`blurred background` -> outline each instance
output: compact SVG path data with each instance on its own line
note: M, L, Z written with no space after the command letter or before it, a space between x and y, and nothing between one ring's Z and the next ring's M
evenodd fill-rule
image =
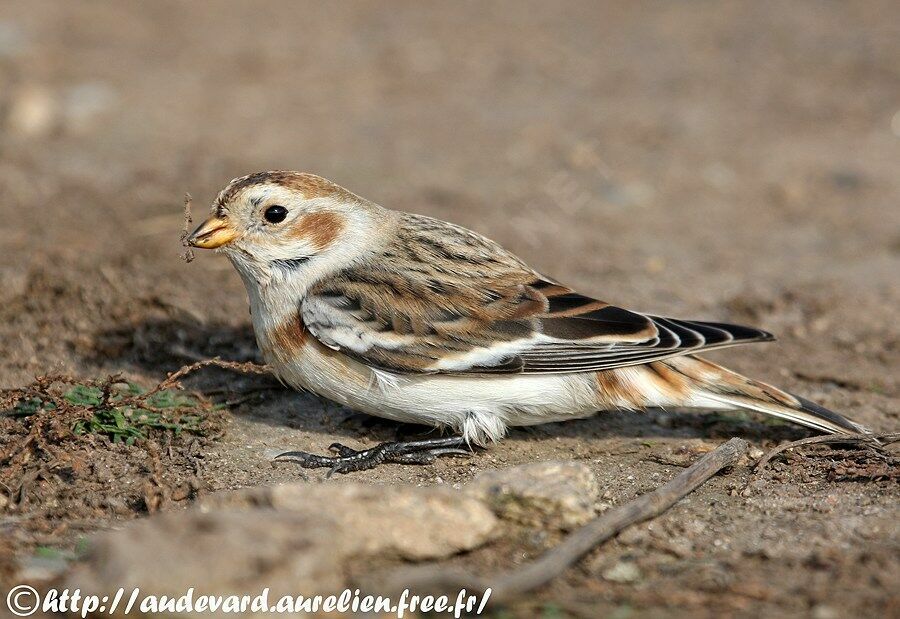
M188 269L177 261L178 204L188 190L203 209L229 179L259 169L296 169L316 172L386 206L441 216L493 236L547 272L615 301L674 315L708 303L708 313L736 294L852 275L857 281L876 275L897 256L900 135L900 13L895 2L753 3L432 3L52 2L4 3L0 15L0 198L5 295L15 290L22 270L47 262L90 268L126 264L174 276L173 287L203 288L214 283L198 274L225 266L205 258ZM224 271L214 284L237 292L237 278Z
M188 267L177 259L181 195L192 192L199 215L231 177L271 168L314 171L388 207L432 214L473 228L498 240L549 274L612 302L664 314L753 320L788 337L819 325L818 335L869 354L895 336L898 258L900 250L900 10L895 2L451 3L41 2L0 5L0 292L8 301L30 290L30 306L8 303L3 327L16 352L0 362L1 378L21 382L51 361L82 368L85 357L41 329L66 328L64 337L90 347L88 332L125 317L144 298L162 299L210 319L244 321L245 295L226 261L207 255ZM109 285L84 296L97 306L80 311L42 287L40 273L54 281L51 287ZM839 314L806 322L821 307ZM70 312L61 317L53 298Z
M198 221L220 188L234 177L269 168L313 171L390 208L429 214L470 227L503 243L537 268L591 295L635 309L690 318L748 322L777 332L782 343L717 354L736 368L802 393L879 430L897 427L900 350L900 4L893 0L846 2L170 2L17 2L0 0L0 383L17 386L44 372L67 371L90 375L124 370L149 383L194 355L254 358L243 286L225 259L202 252L191 265L179 260L182 196L191 192ZM297 428L237 421L230 432L246 444L283 439ZM250 485L261 479L241 477L263 461L255 455L208 479ZM847 591L857 591L855 563L847 565ZM587 421L569 432L573 442L590 426Z

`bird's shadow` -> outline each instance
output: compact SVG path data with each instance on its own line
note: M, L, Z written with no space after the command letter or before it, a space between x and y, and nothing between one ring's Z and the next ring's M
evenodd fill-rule
M234 413L246 421L296 429L335 438L367 438L381 441L413 438L434 434L433 428L398 423L359 413L310 393L299 393L282 385L271 375L244 374L213 367L195 373L183 381L186 386L225 404ZM160 377L194 361L216 357L226 360L262 362L250 324L203 323L189 316L146 319L96 332L92 349L85 360L99 366L130 370ZM620 411L601 412L589 418L511 429L508 439L525 441L562 438L598 439L631 438L701 438L722 439L737 436L750 439L792 440L809 435L805 430L761 415L734 411L712 412L651 410L646 412Z

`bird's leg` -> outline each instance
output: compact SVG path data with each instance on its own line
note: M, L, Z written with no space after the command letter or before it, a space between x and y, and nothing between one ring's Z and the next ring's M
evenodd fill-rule
M300 451L290 451L279 454L275 459L295 462L305 468L331 468L329 476L335 472L346 473L373 468L383 463L416 464L429 464L435 461L438 456L470 456L471 452L463 436L400 442L386 442L366 450L355 450L339 443L332 444L329 448L337 456L323 456Z

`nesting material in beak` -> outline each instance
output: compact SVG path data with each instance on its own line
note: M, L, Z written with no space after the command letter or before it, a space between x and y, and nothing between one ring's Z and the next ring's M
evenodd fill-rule
M194 247L209 249L214 249L222 246L232 241L237 235L226 219L213 216L204 221L187 239L188 244Z

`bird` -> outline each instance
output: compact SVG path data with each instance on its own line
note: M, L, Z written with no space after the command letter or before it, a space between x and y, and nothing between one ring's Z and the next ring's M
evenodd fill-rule
M266 171L235 178L216 197L209 216L186 240L190 246L222 252L236 269L246 289L256 341L264 359L278 379L290 387L311 392L363 413L392 420L435 427L449 434L423 440L386 442L360 451L334 442L329 456L290 450L275 457L309 468L329 467L331 474L369 469L384 463L427 464L442 456L464 456L503 438L509 428L590 417L601 411L657 408L748 409L832 434L857 434L868 430L851 420L809 400L745 376L700 357L697 353L743 344L774 341L773 335L763 329L712 321L679 319L633 311L583 294L538 271L499 244L471 230L435 218L381 207L318 175L292 171Z

